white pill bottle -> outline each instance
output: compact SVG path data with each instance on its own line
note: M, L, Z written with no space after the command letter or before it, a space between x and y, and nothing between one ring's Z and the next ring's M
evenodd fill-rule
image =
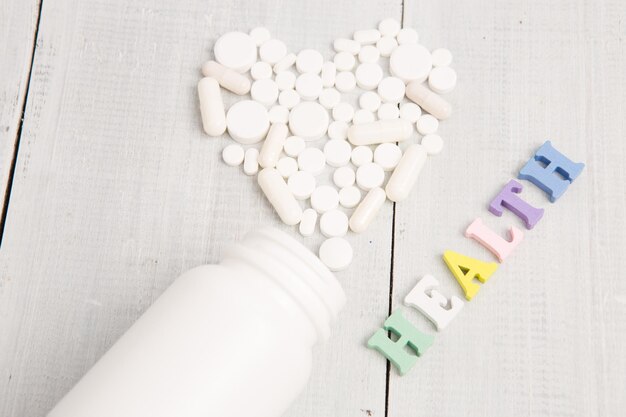
M326 340L330 333L330 324L345 302L345 294L334 276L315 255L283 232L271 229L262 229L246 236L241 243L232 245L224 252L223 261L217 265L204 265L188 271L177 279L56 406L47 416L55 417L278 417L282 415L305 386L311 370L312 347L319 340Z

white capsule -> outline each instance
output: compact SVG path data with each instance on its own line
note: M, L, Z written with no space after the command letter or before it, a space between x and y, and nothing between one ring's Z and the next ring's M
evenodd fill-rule
M347 52L353 54L351 55L356 55L359 51L361 47L360 43L354 40L350 39L341 38L334 41L333 46L336 52Z
M290 191L285 181L275 168L264 168L259 172L257 180L260 187L271 204L283 222L288 225L294 225L300 222L302 215L302 208Z
M308 237L313 235L314 233L318 215L314 209L309 208L309 209L304 210L299 227L299 230L302 236Z
M336 73L337 71L335 63L328 61L323 64L321 71L321 77L323 86L326 88L334 87L335 83Z
M352 125L348 131L348 138L351 143L355 145L366 145L390 142L398 142L406 140L412 133L413 129L411 123L402 119L396 119L392 120L379 120L374 122Z
M243 75L222 65L215 61L206 61L202 67L202 74L206 77L214 78L220 85L222 87L238 95L245 95L250 91L251 83L249 79Z
M198 85L198 92L203 126L205 133L211 136L220 136L226 131L226 118L218 81L210 77L206 77L201 79Z
M373 220L384 203L386 198L385 191L381 188L376 187L370 190L365 197L359 204L350 218L349 224L352 231L356 233L360 233L366 230L367 228Z
M406 96L420 106L421 108L440 120L448 118L451 112L451 105L441 97L431 91L420 82L414 81L408 84L406 88Z
M285 141L288 135L288 129L286 123L273 123L271 126L261 149L258 160L259 165L264 168L275 167L277 163Z
M397 202L401 201L407 198L411 190L416 182L422 168L427 158L427 153L422 145L413 144L408 147L393 172L387 184L385 189L387 197L392 201Z
M381 37L381 32L376 29L369 29L365 30L359 30L354 32L353 36L354 40L358 42L362 45L366 45L375 44Z
M281 59L276 63L274 64L273 69L276 74L277 74L286 70L292 67L295 63L297 59L297 56L293 53L288 53Z
M258 161L259 151L255 148L248 148L245 152L244 157L243 168L245 175L253 175L257 174L259 165L258 166Z

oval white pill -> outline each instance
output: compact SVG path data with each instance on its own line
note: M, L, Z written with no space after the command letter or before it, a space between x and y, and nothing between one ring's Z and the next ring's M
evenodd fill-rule
M396 103L383 103L379 108L377 114L379 120L391 120L399 118L400 114L400 111Z
M319 213L323 213L329 210L334 209L338 207L339 201L338 193L333 187L329 186L318 186L313 192L311 196L311 206Z
M378 28L380 32L383 36L396 36L400 30L401 26L400 22L395 19L391 18L386 18L379 23Z
M261 60L273 65L280 61L284 57L287 55L287 48L285 44L281 41L277 39L270 39L262 44L259 49L259 53Z
M400 45L409 44L417 44L419 39L419 35L418 35L417 31L411 28L402 28L396 36L397 40Z
M429 155L435 155L440 153L443 149L444 144L442 139L440 135L434 134L429 134L422 137L421 144Z
M245 174L250 175L255 175L258 171L259 166L258 161L259 151L254 148L250 148L245 151L243 169Z
M348 230L348 226L349 222L347 215L343 212L337 209L333 209L325 212L321 215L320 220L320 229L323 235L327 237L340 237L345 236Z
M380 83L383 78L383 70L378 64L374 63L363 63L358 66L355 72L355 76L357 84L359 87L365 90L371 90L376 88Z
M268 115L271 123L287 123L289 116L289 110L287 107L279 105L275 105L269 110Z
M333 61L338 71L351 71L354 66L356 62L355 56L348 52L339 52L334 56Z
M275 167L279 159L283 146L284 142L288 135L288 129L285 123L273 123L270 128L265 140L261 148L258 160L260 166L264 168Z
M285 141L283 147L285 154L292 157L297 157L301 151L305 149L305 143L303 139L297 136L289 136Z
M283 178L289 178L293 175L298 172L298 163L294 158L290 157L283 157L278 160L276 165L276 169Z
M305 210L304 209L299 226L299 231L302 236L308 237L313 235L314 233L318 215L316 211L310 208Z
M268 107L274 104L278 98L279 91L277 86L275 82L271 79L261 79L253 82L250 93L252 98L256 101Z
M356 207L359 203L361 199L361 191L355 186L351 185L340 189L339 194L339 200L342 207L348 208L352 208Z
M215 42L214 49L214 53L216 61L228 68L243 73L249 70L256 60L257 56L257 47L255 42L252 37L247 34L240 32L230 32L223 35Z
M347 52L355 56L359 51L361 47L360 43L354 40L350 39L341 38L337 39L333 42L333 46L336 52L340 53L341 52Z
M376 120L376 116L371 111L363 109L359 109L354 114L352 122L355 124L370 123L375 121Z
M426 111L440 120L448 118L451 113L451 105L443 98L426 87L420 82L415 81L408 84L406 90L406 94L409 99L413 101Z
M350 126L345 122L338 121L334 121L329 125L328 130L328 135L331 139L342 140L347 140L347 133Z
M421 108L417 104L410 102L400 104L400 118L408 121L415 124L421 115Z
M300 103L300 96L295 90L287 89L280 92L278 99L279 104L289 109L293 108Z
M318 98L323 89L322 81L318 74L312 73L304 73L297 77L295 89L300 95L304 100L314 100Z
M379 95L375 92L371 91L364 92L359 98L359 104L361 108L373 112L377 111L381 104L381 99Z
M323 62L323 57L321 53L315 50L311 49L306 49L299 52L297 56L296 63L296 67L298 71L302 73L306 73L310 72L312 73L319 74L322 68Z
M250 90L251 84L250 80L245 76L233 70L222 65L215 61L206 61L202 67L202 74L206 77L211 77L216 79L220 85L222 87L236 94L241 95L247 94Z
M332 110L332 115L334 120L339 121L347 122L347 123L351 122L354 115L354 108L349 104L344 102L336 105Z
M222 101L220 85L216 79L209 77L205 77L200 80L197 88L200 106L203 129L208 136L219 136L223 134L227 128L223 101Z
M316 182L315 178L311 173L303 171L298 171L289 176L288 183L289 189L295 197L295 198L299 200L303 200L308 199L316 188Z
M385 187L386 195L391 201L399 202L407 198L409 194L416 182L427 158L426 150L420 145L413 144L407 148L397 166L394 170Z
M323 136L327 130L329 122L329 116L327 110L319 104L315 102L302 102L294 107L291 111L289 117L289 127L293 135L302 137L306 141L314 140Z
M336 72L336 65L332 62L326 62L322 65L321 74L322 83L325 88L333 87L335 83Z
M451 92L455 88L457 81L457 75L453 68L447 67L436 67L432 69L429 75L428 82L431 89L435 92L439 94L445 94Z
M252 65L250 72L251 75L254 80L268 79L272 77L273 73L272 67L268 63L261 61L259 61Z
M357 168L365 164L372 162L373 158L373 153L370 147L366 146L357 146L352 150L351 157L351 161Z
M296 79L296 75L292 72L288 71L282 71L276 74L275 81L280 91L291 89L295 88Z
M413 128L411 123L402 119L397 118L392 120L379 120L371 123L355 124L348 129L348 140L354 145L366 145L390 142L398 142L403 141L409 138L413 132Z
M366 230L376 216L386 199L385 191L380 188L372 188L367 194L363 200L359 204L353 213L349 221L349 225L351 230L356 233L360 233Z
M314 148L305 148L298 156L298 165L300 170L316 175L320 174L323 170L325 166L325 158L324 154L320 149Z
M366 45L361 48L358 55L359 61L362 63L377 63L380 57L380 51L373 45Z
M331 271L336 272L346 269L352 261L353 257L353 250L348 241L340 237L333 237L323 242L319 250L319 258Z
M222 156L223 160L227 165L232 166L238 166L243 162L244 158L244 149L238 144L232 144L225 147L222 152Z
M385 57L389 57L398 45L397 41L395 37L389 36L384 36L377 42L376 46L379 51L381 56Z
M390 56L390 73L406 82L415 81L422 82L426 80L432 68L432 58L429 51L423 46L416 44L405 44L397 47Z
M373 188L379 187L383 184L385 176L383 168L379 165L375 163L372 162L361 165L357 170L356 173L356 181L358 186L364 190L368 191Z
M451 51L445 48L439 48L434 50L431 54L432 56L433 66L438 67L444 66L448 66L452 63L453 57Z
M381 33L376 29L368 29L364 30L359 30L355 31L353 35L353 39L360 43L362 45L367 45L374 44L380 39Z
M294 225L300 222L302 214L302 209L297 201L289 190L285 181L275 168L265 168L258 173L257 182L271 204L283 222L288 225Z
M327 142L324 147L324 153L326 161L330 166L335 167L341 167L346 165L350 162L352 147L348 141L342 140L334 139Z
M402 156L402 152L398 145L391 143L384 143L377 146L374 152L374 162L382 167L383 171L392 171L396 167Z
M268 41L271 37L270 31L267 28L263 27L259 27L252 29L249 34L256 44L258 46L262 45L264 42Z
M296 55L292 53L289 53L286 55L273 65L273 70L275 73L279 73L287 70L293 66L297 59Z
M327 109L331 109L335 107L340 101L341 97L340 93L334 88L325 88L320 94L318 99L319 103Z
M394 77L384 77L380 82L378 86L378 93L381 98L384 102L398 103L404 98L406 85L404 83L400 78Z
M433 116L429 114L426 114L419 117L416 124L417 129L420 134L425 135L434 133L437 131L439 123L437 119Z
M335 87L341 92L348 92L353 90L356 86L356 80L355 76L352 72L348 71L342 71L337 74L335 82Z
M337 168L333 174L333 181L335 185L341 189L351 186L355 183L356 175L353 169L347 166L342 166L344 167Z
M256 143L263 139L267 133L270 125L268 112L266 108L258 102L250 100L242 100L231 106L226 116L227 129L231 137L236 141L243 144L251 144Z

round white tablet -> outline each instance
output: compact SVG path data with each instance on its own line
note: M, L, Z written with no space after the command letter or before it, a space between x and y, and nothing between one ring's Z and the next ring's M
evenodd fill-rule
M300 96L295 90L291 89L287 89L280 92L278 100L280 105L290 109L294 107L301 102Z
M255 148L248 148L245 152L244 157L243 170L246 175L255 175L258 171L259 167L258 162L259 151Z
M390 56L390 73L406 82L414 81L422 82L426 80L432 68L432 58L429 51L423 46L416 44L405 44L397 47Z
M311 49L306 49L299 52L297 56L296 65L297 70L301 73L306 73L310 72L312 73L319 74L322 68L323 62L323 57L321 53L315 50Z
M421 115L421 108L416 104L412 102L408 102L400 104L400 118L408 121L411 123L416 123L418 119Z
M305 141L314 140L323 136L327 130L329 122L329 116L327 110L319 104L315 102L301 102L292 109L289 116L289 126L290 130L294 135L302 137Z
M276 39L270 39L262 44L259 49L259 53L261 60L273 65L280 61L284 57L287 55L287 48L285 44L281 41Z
M303 139L297 136L289 136L285 141L283 147L284 152L289 156L293 157L297 157L306 147L305 143Z
M328 186L324 185L316 188L313 192L311 196L311 206L319 213L323 213L329 210L334 209L338 207L339 200L338 193L332 186Z
M289 117L289 109L283 106L279 105L275 105L268 111L269 118L271 123L288 123Z
M313 100L317 99L322 91L323 87L321 79L318 74L312 73L305 73L298 76L296 80L296 84L295 88L296 90L304 100Z
M296 76L293 72L289 71L282 71L276 74L275 81L278 87L281 91L295 88Z
M346 269L352 261L353 257L353 250L348 241L340 237L334 237L329 239L328 239L321 244L319 251L319 258L330 270L335 272Z
M243 162L244 158L244 149L238 144L232 144L225 147L222 152L222 156L223 160L227 165L232 166L239 166Z
M379 108L377 113L378 119L383 120L391 120L399 118L400 112L396 103L383 103Z
M327 142L324 147L324 153L326 161L330 166L335 167L341 167L346 165L350 162L352 147L348 141L338 139L334 139Z
M451 92L455 88L457 80L457 75L454 69L448 66L443 67L436 67L432 69L429 75L428 82L430 88L435 92L439 94L445 94Z
M444 66L448 66L452 63L453 57L451 51L445 48L439 48L432 51L432 56L433 66L438 67Z
M356 207L359 203L361 199L361 192L356 186L352 185L340 189L339 193L339 197L340 205L346 208L352 208Z
M270 123L268 113L266 108L258 102L250 100L243 100L236 103L229 108L226 117L227 128L230 135L235 141L244 144L250 144L257 143L265 137L268 131Z
M304 209L299 226L299 230L301 235L306 237L311 236L314 234L316 224L318 215L316 211L310 208L305 210Z
M320 219L320 229L323 235L327 237L338 237L345 236L348 230L348 226L349 222L347 215L343 212L338 209L335 209L324 212L321 216Z
M254 40L256 45L260 46L271 38L271 36L270 32L267 28L263 27L259 27L252 29L249 34L252 39Z
M350 126L345 122L338 121L334 121L329 125L328 130L328 135L331 139L342 140L347 140L347 132Z
M384 36L377 42L376 46L379 51L381 56L385 57L389 57L398 45L397 41L395 37L389 36Z
M362 63L377 63L380 57L380 51L373 45L366 45L361 48L358 55L359 61Z
M394 77L386 77L381 80L378 86L378 93L381 98L384 102L398 103L404 98L405 92L406 87L404 82L400 78Z
M318 99L320 104L327 109L331 109L335 107L340 101L341 97L340 93L334 88L325 88L320 94Z
M442 139L440 135L434 134L427 134L421 139L421 144L429 155L434 155L438 154L442 151L444 144Z
M438 128L439 123L437 119L433 116L429 114L421 115L416 124L417 129L420 134L425 135L431 134L436 132Z
M348 52L338 52L334 57L333 61L335 64L337 71L350 71L354 66L356 62L354 55Z
M361 108L373 112L377 111L381 104L381 99L377 92L369 91L362 94L359 98L359 104Z
M250 93L252 98L256 101L268 107L272 105L276 102L279 93L278 88L275 82L271 79L262 79L253 82L251 88Z
M355 112L355 113L352 120L353 124L357 124L368 123L374 122L376 119L376 117L373 112L364 109L360 109Z
M379 84L383 78L383 70L378 64L374 63L363 63L358 66L355 72L355 76L357 84L361 88L365 90L371 90L376 88Z
M255 62L257 57L257 47L255 41L247 34L240 32L229 32L219 37L215 43L214 48L214 55L217 62L231 69L241 73L248 71Z
M351 156L351 161L357 168L367 163L372 162L373 158L373 153L370 147L366 146L358 146L353 149Z
M267 63L262 61L258 61L252 65L251 70L250 68L252 78L255 80L267 79L271 78L273 74L272 67Z
M383 184L385 176L383 168L379 165L375 163L372 162L361 165L357 170L356 173L356 181L358 186L364 190L368 191L373 188L379 187Z
M378 28L383 36L396 36L400 30L401 26L400 22L395 19L391 18L386 18L380 22Z
M341 189L352 185L355 183L356 175L354 171L351 167L347 166L342 167L338 168L334 171L333 176L333 181L335 185Z
M335 83L336 72L336 65L332 62L329 61L322 64L321 77L323 86L327 88L333 87Z
M339 121L347 122L351 122L354 115L354 109L349 103L343 102L336 105L332 110L332 115L334 120Z
M300 170L307 172L313 175L317 175L321 173L325 166L325 158L324 154L320 149L314 148L306 148L298 154L298 165Z
M341 92L348 92L353 90L356 86L356 79L353 73L349 71L341 71L336 76L335 85L337 89Z
M392 143L384 143L377 146L374 152L374 162L382 167L384 171L392 171L396 167L402 156L402 152L400 148L396 144Z
M279 159L276 165L276 169L283 178L288 178L292 175L298 172L298 162L294 158L286 156L288 157L283 157Z
M311 173L303 171L298 171L289 176L287 183L289 189L296 199L301 200L305 200L309 198L315 189L316 185L316 181L314 176Z
M400 45L407 44L417 44L419 39L417 31L411 28L402 28L396 36L397 40Z

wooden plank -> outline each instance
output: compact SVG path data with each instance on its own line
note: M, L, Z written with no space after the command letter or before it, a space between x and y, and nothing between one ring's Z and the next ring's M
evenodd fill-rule
M443 154L429 161L411 198L396 207L393 304L397 308L419 277L430 272L439 279L446 294L462 295L440 257L447 248L487 260L496 260L483 247L463 237L463 230L479 215L495 230L503 234L510 223L522 228L518 219L509 213L499 219L486 212L487 204L547 138L569 157L586 162L588 168L557 203L550 204L543 193L525 181L524 199L547 210L543 219L505 263L445 331L438 334L434 345L406 377L391 370L389 416L449 416L556 415L615 416L625 414L626 360L623 347L626 341L626 283L618 266L626 247L624 206L626 194L618 179L624 177L626 125L615 111L626 107L626 86L623 1L607 0L592 3L559 1L545 2L492 1L480 2L437 1L405 2L404 24L419 30L423 44L432 48L444 46L452 50L460 85L449 96L455 114L439 128L447 146ZM420 328L434 333L433 327L416 311L405 307L407 316Z
M196 95L199 68L219 34L235 29L247 30L261 24L267 26L295 52L305 47L320 48L330 58L330 42L337 36L349 36L354 29L373 27L383 16L401 17L400 1L362 1L358 11L330 0L315 3L271 2L242 2L170 1L157 7L151 1L44 1L38 46L0 265L0 416L42 416L81 376L181 272L195 265L219 261L223 247L257 225L281 225L253 180L218 160L227 139L208 139L201 132ZM364 235L351 238L357 256L350 271L338 274L350 300L334 328L330 343L316 350L314 374L308 388L288 416L383 415L385 396L385 363L363 346L370 333L387 315L389 287L392 207L387 203L377 223ZM321 239L304 242L315 250Z

